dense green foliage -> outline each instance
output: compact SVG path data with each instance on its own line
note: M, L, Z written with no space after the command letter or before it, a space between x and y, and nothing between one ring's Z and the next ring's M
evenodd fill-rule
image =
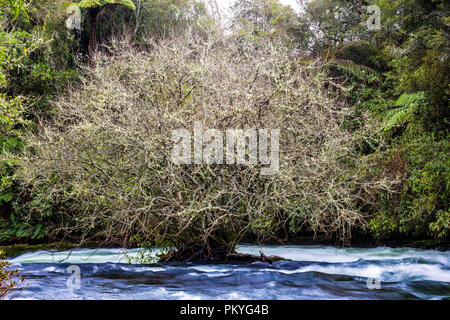
M350 58L357 63L372 67L378 71L379 75L367 84L354 84L357 106L369 110L383 121L381 127L390 142L384 156L373 154L388 171L395 171L402 179L402 187L395 196L381 197L378 209L369 223L370 228L376 237L389 237L394 235L412 237L429 237L448 238L450 189L449 170L450 159L449 140L449 82L450 22L448 18L450 7L448 1L422 1L400 0L397 1L376 1L382 11L381 30L366 38L372 43L373 53L366 52L365 56L367 61Z
M1 115L0 142L1 148L0 153L9 152L19 152L23 145L21 137L22 133L35 127L36 117L46 116L49 109L48 101L54 97L63 87L76 79L76 43L73 35L68 32L65 26L65 4L60 2L42 0L38 1L16 1L16 5L21 5L18 16L9 6L3 6L0 12L1 19L0 32L0 105ZM1 223L0 241L20 237L29 238L41 238L47 234L38 218L27 221L23 219L20 208L23 199L20 195L23 190L17 187L12 180L14 161L6 156L0 162L0 217L4 217Z
M255 239L287 238L306 233L324 234L346 240L359 235L375 239L416 238L448 239L450 230L449 56L450 48L450 3L444 0L302 1L304 7L300 14L274 0L243 0L234 5L231 28L224 33L207 13L203 2L190 0L144 0L122 1L122 6L110 5L112 1L79 1L83 16L81 32L67 30L65 23L70 1L0 1L0 242L34 241L71 234L75 237L94 236L124 243L131 239L177 243L209 235L208 223L214 225L214 234L227 239L250 235ZM97 118L83 119L100 103L133 105L138 112L143 98L150 101L153 96L177 104L176 92L185 93L192 104L196 93L218 101L245 88L243 78L237 89L220 82L223 98L215 90L212 95L205 88L214 87L214 81L203 73L207 68L235 68L238 61L248 68L246 76L256 72L255 85L239 99L251 105L265 100L256 91L267 90L276 82L285 96L273 96L276 106L302 110L294 103L300 81L289 69L293 65L317 72L314 76L308 73L310 88L319 98L342 107L345 112L342 122L336 120L345 149L349 153L334 164L337 171L328 175L336 185L328 185L328 176L310 172L309 180L297 173L282 176L293 178L299 190L307 190L312 197L290 197L281 178L276 200L261 203L255 192L265 193L264 183L254 185L255 189L235 194L240 202L230 205L230 214L245 213L240 219L217 222L185 218L187 214L200 211L200 202L184 200L184 209L170 204L179 194L175 187L163 206L167 212L180 214L181 218L152 230L150 221L164 219L151 210L141 228L124 218L126 212L142 211L151 199L160 199L160 194L174 186L169 183L175 181L192 192L184 180L169 180L174 173L157 169L153 162L150 172L134 171L133 166L120 168L128 162L115 153L114 132L101 131L101 121L133 120L120 112ZM75 154L90 156L89 147L100 152L92 167L85 170L92 176L79 176L63 171L71 166L52 166L35 160L48 151L64 154L60 149L44 149L44 142L50 137ZM91 26L88 9L105 5L97 19L96 42L100 61L93 71L86 67ZM214 171L207 167L194 173L194 180L207 181L202 200L210 199L217 211L223 210L223 203L217 203L213 195L221 194ZM258 66L246 66L247 61L239 61L240 54L263 64L262 56L274 48L293 61L271 60L281 70L266 68L267 74L260 76ZM123 44L127 44L135 55L148 60L147 74L157 73L160 77L152 82L132 68L137 62L124 52ZM175 66L165 57L156 54L167 40L166 49L192 51ZM379 5L381 12L381 29L369 31L365 22L372 15L366 11L369 4ZM97 176L103 164L120 184L117 190ZM87 113L72 119L60 108L76 104ZM89 215L115 209L119 217L93 221ZM315 141L335 141L317 129L308 136ZM73 129L81 118L92 127L90 134ZM206 54L201 61L197 60L202 50L210 50L219 61L215 65ZM193 34L194 42L182 42L177 34ZM166 180L157 187L154 174L164 172ZM138 157L133 164L139 167L141 155L123 151L122 156ZM108 99L120 92L130 96L116 101ZM260 210L254 217L248 203L258 204ZM197 115L179 105L184 117ZM149 66L167 63L167 69L156 70ZM139 92L140 84L148 83L148 93ZM208 42L220 33L226 40ZM117 219L134 228L117 227ZM265 77L268 83L258 85L258 76ZM300 131L303 119L295 117ZM80 179L89 181L92 185L80 185ZM133 145L126 135L121 142ZM222 64L217 56L228 60L228 64ZM335 197L340 191L343 196L340 201ZM116 85L115 91L107 87L112 83ZM142 80L135 83L131 74ZM232 176L242 178L239 171ZM347 188L339 189L345 181Z

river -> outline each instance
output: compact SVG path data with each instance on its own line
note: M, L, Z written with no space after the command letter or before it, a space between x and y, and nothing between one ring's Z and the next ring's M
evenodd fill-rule
M177 264L139 263L140 249L76 249L69 251L43 251L27 252L9 260L13 269L19 269L27 281L22 289L15 295L14 299L256 299L438 299L450 299L450 251L422 250L407 248L340 248L325 246L270 246L240 245L238 252L258 255L261 249L266 256L276 255L293 261L278 261L270 265L266 263L201 265L197 264ZM151 255L155 255L159 250L153 250Z

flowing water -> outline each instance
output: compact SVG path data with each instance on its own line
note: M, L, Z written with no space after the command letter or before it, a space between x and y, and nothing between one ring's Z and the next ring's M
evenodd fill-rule
M13 269L19 269L26 280L24 288L16 294L15 299L450 299L450 251L421 250L406 248L394 248L382 247L365 249L355 248L340 248L321 246L267 246L241 245L237 251L259 255L261 249L267 256L275 255L292 260L275 262L270 265L265 263L201 265L197 264L138 264L139 249L78 249L62 252L40 251L26 253L9 260ZM77 269L81 273L77 284ZM156 255L157 249L150 254Z

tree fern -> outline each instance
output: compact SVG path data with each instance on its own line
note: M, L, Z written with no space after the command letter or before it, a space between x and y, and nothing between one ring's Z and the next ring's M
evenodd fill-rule
M420 105L424 102L425 97L424 92L416 92L418 93L409 94L403 93L397 100L395 104L395 108L390 110L386 111L384 115L384 121L383 130L387 131L393 128L393 127L401 125L407 122L412 120L414 114L418 109Z
M358 40L360 41L356 41L350 42L335 50L331 56L331 59L327 58L331 55L329 51L324 60L344 71L359 78L363 79L370 75L375 75L378 73L372 68L371 57L375 56L376 49L367 41Z

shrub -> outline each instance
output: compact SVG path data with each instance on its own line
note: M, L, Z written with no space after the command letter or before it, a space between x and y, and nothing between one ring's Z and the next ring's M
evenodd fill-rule
M359 210L367 190L388 189L393 182L383 178L365 183L362 178L366 173L357 154L358 145L371 128L370 121L362 121L361 129L350 133L343 130L343 124L352 109L343 101L328 95L324 85L328 80L314 68L292 60L288 48L268 42L257 48L250 44L213 34L207 40L188 33L154 44L150 52L131 50L128 44L115 45L112 58L106 58L90 72L80 88L55 100L54 119L40 121L38 134L26 136L28 147L20 161L16 174L17 181L38 201L26 204L29 215L39 215L43 204L48 202L61 219L53 233L80 235L105 239L116 244L137 235L139 239L178 247L187 242L207 243L211 238L230 247L245 235L252 234L262 241L290 228L291 233L306 230L336 236L343 241L350 239L352 229L363 224L364 217ZM280 128L280 170L275 176L261 176L259 165L176 165L171 161L172 131L183 127L191 131L195 121L200 121L204 127L217 129Z

